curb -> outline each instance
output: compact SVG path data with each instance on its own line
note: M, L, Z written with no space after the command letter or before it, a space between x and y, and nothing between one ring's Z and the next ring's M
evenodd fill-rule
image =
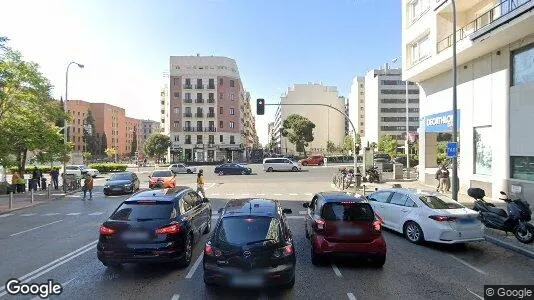
M51 197L51 199L48 199L45 201L38 202L33 204L34 205L29 205L4 211L5 212L0 212L0 215L8 214L13 212L31 207L39 206L40 205L51 202L56 200L60 200L65 198L65 197L76 193L80 191L71 191L73 192L69 192L64 195L58 196L54 198L55 197Z
M532 258L534 258L534 252L527 250L509 243L503 241L497 238L485 234L485 240L489 242L502 247L506 249L511 250L518 253L526 256Z

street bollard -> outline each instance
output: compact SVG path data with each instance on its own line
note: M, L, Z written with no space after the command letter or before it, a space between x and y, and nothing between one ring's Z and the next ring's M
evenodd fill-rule
M365 198L366 194L366 185L363 185L363 195Z
M9 209L11 210L13 207L13 192L10 192L9 197Z
M47 191L47 198L50 199L51 197L51 187L49 184Z
M31 203L34 203L34 191L32 188L30 191L31 199Z

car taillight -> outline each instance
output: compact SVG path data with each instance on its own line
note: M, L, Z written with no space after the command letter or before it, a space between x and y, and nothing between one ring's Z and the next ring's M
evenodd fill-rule
M158 229L155 231L157 235L158 234L175 234L179 233L181 229L180 225L176 224L174 224L172 225L166 226Z
M100 229L99 230L100 234L105 235L111 235L115 233L116 231L117 230L104 226L100 226Z
M451 221L455 221L456 219L455 217L447 216L446 216L433 215L428 217L436 221L441 222Z
M204 250L204 254L208 256L220 257L222 254L222 252L218 249L217 249L210 244L208 242L205 246Z
M291 245L286 245L286 246L280 249L275 250L273 254L274 259L275 258L279 258L288 256L292 254L293 254L294 250L293 246L290 244Z
M374 231L379 232L381 231L381 226L382 222L379 220L375 220L372 225Z
M317 230L324 230L325 228L325 221L321 219L316 219L315 222L315 226Z

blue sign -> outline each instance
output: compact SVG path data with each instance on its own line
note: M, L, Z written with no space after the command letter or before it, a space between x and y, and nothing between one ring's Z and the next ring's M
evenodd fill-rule
M449 158L453 158L458 156L458 149L457 145L459 145L455 142L449 142L446 147L447 155Z
M425 132L437 133L444 132L451 132L453 125L453 110L450 111L431 115L424 117ZM457 110L457 117L456 122L458 130L460 127L460 110Z

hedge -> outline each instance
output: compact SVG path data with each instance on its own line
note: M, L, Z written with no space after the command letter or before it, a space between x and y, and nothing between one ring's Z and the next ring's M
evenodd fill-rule
M52 167L50 166L37 166L38 169L43 173L48 173L50 172ZM34 166L27 166L24 173L27 174L29 174L33 172L34 168ZM17 171L17 167L10 167L9 170L12 173L16 171ZM53 167L55 168L62 169L62 167L56 166Z
M126 170L127 169L127 165L123 164L109 163L94 163L96 164L91 164L87 167L89 168L96 169L100 172L122 172Z

